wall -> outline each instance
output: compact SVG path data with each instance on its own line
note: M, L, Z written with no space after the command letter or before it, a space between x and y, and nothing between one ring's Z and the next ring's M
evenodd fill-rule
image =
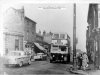
M36 36L35 41L39 43L43 43L43 36L37 33L36 32Z
M30 19L26 17L25 18L25 25L24 34L25 38L24 36L24 41L30 42L34 42L35 41L36 33L36 22L35 22Z
M3 23L5 31L12 32L20 33L23 34L24 33L23 29L24 31L24 9L15 9L11 7L7 9L4 14L4 23Z
M88 47L87 45L87 50L90 50L86 52L91 52L89 53L88 54L88 55L90 59L90 61L93 60L93 64L94 63L96 67L100 67L100 31L99 33L100 29L100 22L99 24L100 18L100 12L99 8L100 10L100 5L96 4L90 4L89 7L88 20L89 27L88 25L89 29L88 30L87 41Z
M23 43L24 29L24 8L19 9L15 9L11 7L9 8L5 11L3 15L3 18L4 22L3 20L4 32L3 30L4 36L4 42L5 48L4 49L5 51L3 52L6 52L6 50L11 51L11 50L15 50L15 39L19 40L19 50L23 50Z
M52 40L52 36L48 34L45 34L43 40L44 41L50 44Z

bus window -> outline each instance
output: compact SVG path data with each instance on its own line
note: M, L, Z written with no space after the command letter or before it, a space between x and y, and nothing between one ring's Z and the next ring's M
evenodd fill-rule
M64 46L60 46L58 47L62 50L60 51L66 51L66 47Z
M60 34L60 38L63 39L65 39L65 34Z
M54 38L57 39L59 38L59 34L54 34Z

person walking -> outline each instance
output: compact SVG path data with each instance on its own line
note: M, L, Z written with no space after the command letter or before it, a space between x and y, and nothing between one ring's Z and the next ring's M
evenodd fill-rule
M83 70L87 70L86 69L88 66L88 58L86 53L84 52L82 56L83 60L82 61L82 66Z

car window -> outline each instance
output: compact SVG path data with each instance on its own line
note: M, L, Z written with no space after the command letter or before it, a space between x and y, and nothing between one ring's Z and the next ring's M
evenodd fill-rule
M25 52L24 55L29 55L29 53L27 52Z
M27 55L27 51L26 53L25 51L23 55Z
M7 55L16 56L21 56L21 53L17 52L11 52Z

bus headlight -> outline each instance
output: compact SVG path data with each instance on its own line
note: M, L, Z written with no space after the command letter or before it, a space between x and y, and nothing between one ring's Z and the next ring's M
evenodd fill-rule
M55 57L55 55L52 56Z
M63 54L62 57L63 59Z

